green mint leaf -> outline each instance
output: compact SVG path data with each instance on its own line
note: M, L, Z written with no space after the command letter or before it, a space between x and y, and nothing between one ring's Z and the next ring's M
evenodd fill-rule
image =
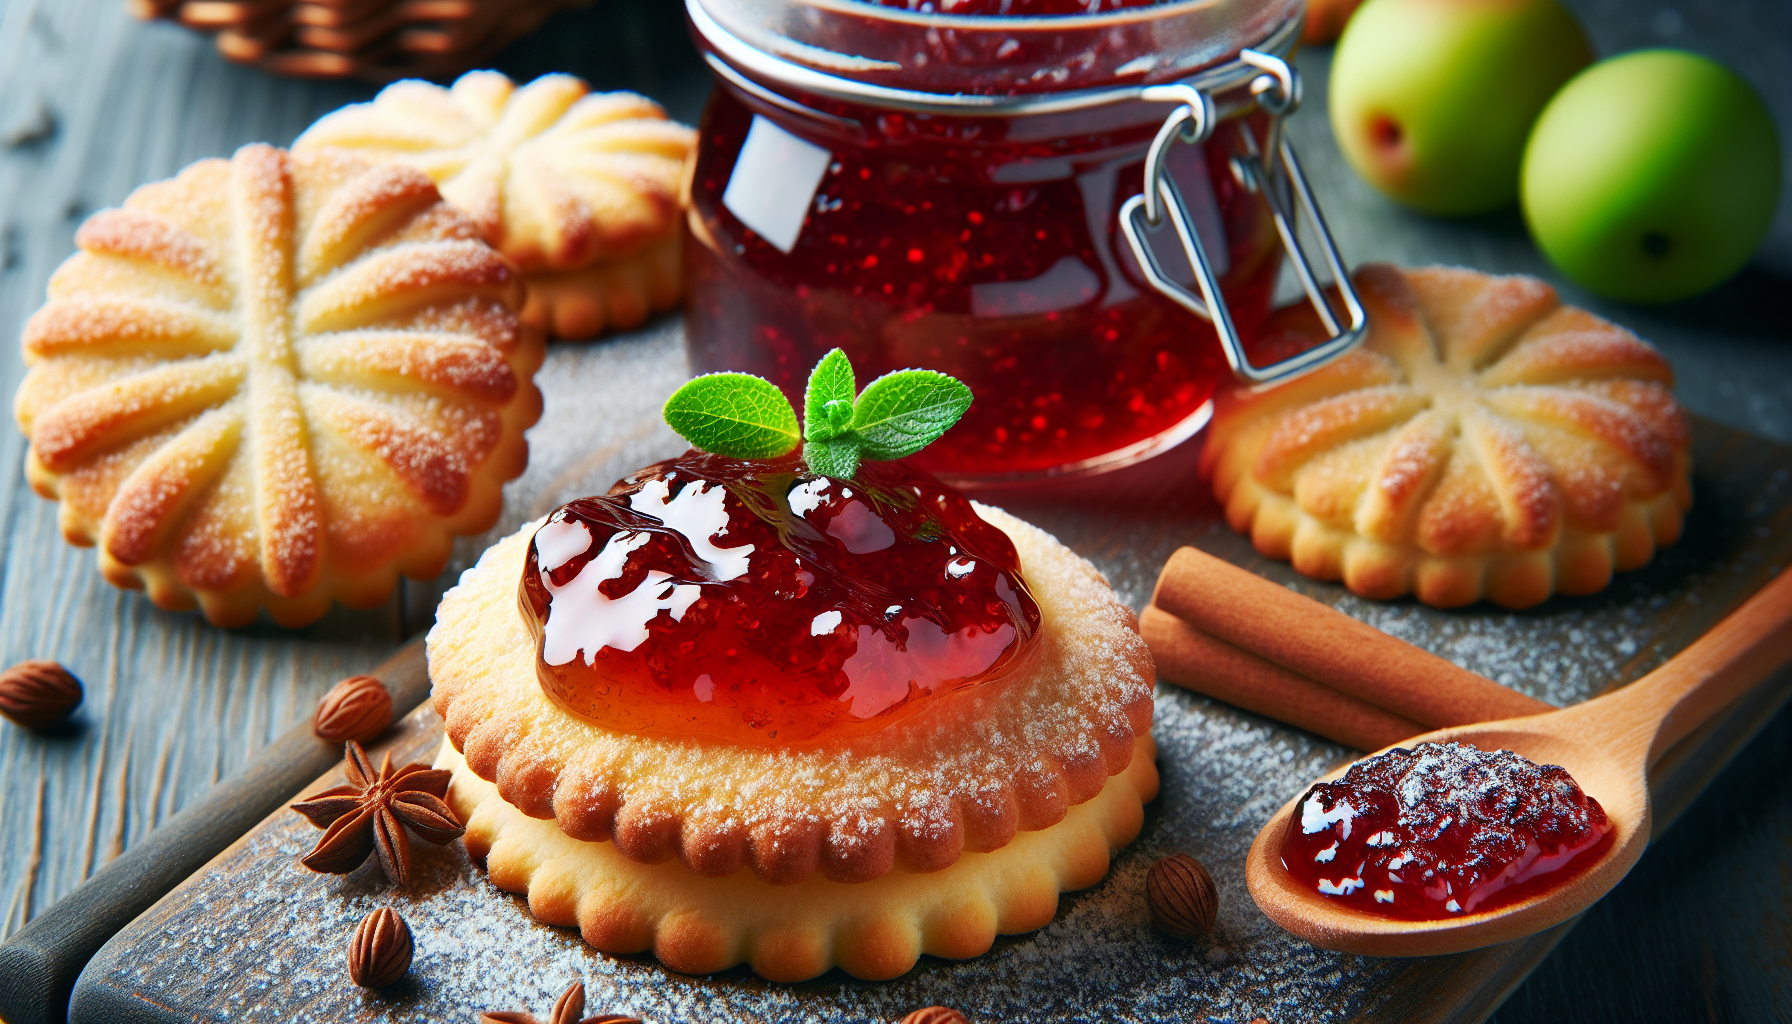
M810 375L805 395L804 436L809 441L824 441L834 439L851 426L856 383L849 359L841 349L835 347L820 360Z
M821 475L849 480L856 474L860 461L860 446L855 436L849 435L825 441L810 441L804 444L804 459L811 471Z
M863 458L880 461L898 459L915 453L936 439L957 422L972 403L972 391L961 382L945 374L926 370L901 370L880 377L867 386L857 400L852 430L860 443Z
M801 439L794 408L777 387L762 378L742 373L717 373L696 377L678 389L666 402L662 412L667 423L694 447L722 456L748 459L771 458L795 450Z
M826 402L821 411L825 422L825 427L836 435L849 431L854 417L854 406L852 400L835 399Z

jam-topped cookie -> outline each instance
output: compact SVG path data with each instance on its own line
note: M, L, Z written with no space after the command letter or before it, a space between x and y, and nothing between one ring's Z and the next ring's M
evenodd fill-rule
M970 395L940 374L889 375L854 398L849 369L836 353L823 366L845 398L810 395L809 426L799 438L793 413L771 385L739 374L699 378L668 403L667 419L703 448L624 478L607 495L574 501L493 547L444 600L429 640L430 672L450 740L437 764L456 773L448 799L468 822L467 843L500 887L526 893L537 918L579 929L605 952L651 951L677 970L708 973L745 960L767 978L797 981L837 965L864 978L904 973L922 952L959 958L984 952L997 934L1031 930L1051 920L1059 893L1100 880L1112 850L1134 838L1157 782L1149 730L1153 668L1133 618L1092 567L1037 529L970 500L898 461L952 424Z

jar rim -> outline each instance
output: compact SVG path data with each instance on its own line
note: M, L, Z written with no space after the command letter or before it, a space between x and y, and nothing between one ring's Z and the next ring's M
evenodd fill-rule
M1089 14L1061 15L962 15L915 11L879 4L872 0L803 0L806 7L851 14L856 17L927 27L981 31L985 30L1082 29L1112 27L1119 24L1181 17L1199 9L1220 6L1230 0L1174 0Z
M684 0L692 30L707 44L703 57L721 78L772 103L814 113L768 91L762 82L833 100L923 114L959 117L1011 117L1070 112L1140 101L1142 90L1163 80L1107 85L1061 91L991 93L935 92L884 85L817 69L744 39L723 25L700 0ZM1038 17L938 15L886 7L861 0L808 0L806 6L928 28L950 25L981 30L1015 29L1111 28L1117 16L1143 11L1161 18L1213 7L1226 0L1187 0L1097 14ZM1286 58L1298 43L1303 5L1296 3L1294 16L1278 21L1265 37L1235 47L1229 57L1192 68L1190 74L1169 78L1213 94L1243 86L1264 72L1238 58L1237 50L1247 48ZM782 48L794 54L809 50L825 58L863 61L873 70L901 66L842 56L789 40ZM835 64L839 71L867 70Z

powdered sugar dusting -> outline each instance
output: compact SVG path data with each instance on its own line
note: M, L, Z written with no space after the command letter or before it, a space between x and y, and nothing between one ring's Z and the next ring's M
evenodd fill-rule
M87 220L76 233L76 245L89 252L143 259L177 272L208 286L216 286L222 283L223 275L205 243L193 235L150 214L129 209L102 210Z
M85 296L53 300L31 317L24 330L22 341L28 359L52 355L82 353L90 355L106 354L114 341L125 351L178 355L202 354L232 347L236 341L233 326L224 317L188 304L139 298Z
M1412 498L1421 485L1429 479L1442 461L1440 449L1446 440L1441 419L1436 414L1426 413L1412 421L1396 435L1381 464L1375 484L1392 503L1401 504Z
M974 1020L1248 1020L1252 1018L1340 1021L1374 1009L1374 996L1403 965L1321 952L1275 929L1253 908L1242 883L1243 854L1258 824L1286 798L1264 779L1315 777L1344 756L1342 751L1178 692L1157 699L1162 795L1149 810L1143 838L1121 853L1106 879L1091 890L1063 897L1053 922L1035 933L999 939L989 954L961 963L928 958L894 982L862 983L835 971L811 983L774 986L740 968L705 978L677 975L648 957L609 957L590 950L573 930L536 924L522 899L497 891L456 844L440 851L415 845L413 894L393 893L372 864L344 878L308 873L296 863L317 836L296 814L253 836L246 850L136 926L128 937L153 955L101 959L107 982L174 1006L200 1006L217 1018L250 1021L378 1019L405 1022L469 1020L480 1010L544 1010L572 979L588 984L587 1012L628 1012L657 1024L725 1020L817 1022L893 1021L914 1008L938 1003L958 1007ZM1222 895L1214 938L1191 945L1158 937L1146 924L1144 874L1154 858L1173 851L1193 852L1208 866ZM410 978L384 993L364 993L347 982L342 961L358 918L388 904L409 922L417 947Z
M496 759L469 758L476 773L495 781L514 804L538 799L538 790L504 786L566 786L600 790L623 803L613 825L562 817L563 827L583 834L595 826L627 843L638 830L630 816L646 812L686 824L681 842L692 857L706 837L692 822L714 823L713 807L728 808L743 829L778 825L795 811L829 824L831 855L872 857L854 833L876 826L879 836L931 851L962 824L973 843L992 825L973 816L978 806L1013 806L1021 829L1038 829L1056 823L1066 805L1088 800L1131 754L1133 718L1149 695L1148 660L1124 610L1085 564L1035 529L982 506L977 510L1013 538L1045 616L1040 649L999 687L963 694L947 707L865 736L811 749L743 747L681 739L619 735L560 711L538 683L529 633L514 608L530 527L496 544L443 602L430 642L431 672L439 687L436 707L448 714L457 746L465 752L491 751ZM575 638L592 635L588 624L555 649L549 663L570 660ZM866 861L867 878L882 874L889 864ZM644 600L673 599L655 589Z
M680 210L676 200L685 157L695 141L694 131L670 121L656 102L632 93L589 94L586 83L566 74L549 74L519 87L497 72L471 72L449 89L412 80L386 87L372 102L350 105L319 120L293 144L296 151L330 147L380 160L399 160L430 173L447 197L479 223L487 238L526 269L572 269L599 260L626 257L645 240L662 236L677 224Z
M511 304L518 299L513 267L454 222L429 217L435 187L414 171L360 170L351 159L298 157L259 143L136 190L123 208L95 213L76 235L82 249L58 271L51 302L32 319L25 338L34 376L21 392L20 411L39 461L57 480L69 537L135 537L118 549L158 603L180 607L198 597L213 621L240 625L265 605L289 626L312 620L341 592L365 604L371 584L397 571L426 572L448 529L487 520L500 482L522 468L520 432L534 414L535 391L523 382L539 355L523 347ZM239 401L243 429L215 439L237 447L228 467L197 452L161 452L141 440L185 436L167 429ZM301 331L308 307L351 326L387 329L316 339ZM295 257L308 241L318 274L334 274L312 288L294 277ZM407 241L369 253L361 246L386 231ZM259 580L242 572L259 562Z
M306 330L317 331L367 326L408 305L416 304L415 296L432 298L476 294L501 294L515 283L515 272L499 255L481 242L461 240L414 243L375 251L321 281L298 301L298 321Z
M1500 501L1504 515L1506 540L1520 549L1537 549L1552 541L1559 514L1558 496L1550 468L1524 440L1518 428L1500 417L1478 410L1466 417L1462 427L1464 437Z
M1367 385L1338 378L1330 391L1269 392L1304 396L1301 401L1264 400L1220 407L1211 435L1227 448L1223 464L1250 467L1249 474L1219 474L1221 504L1230 504L1266 550L1278 549L1315 573L1342 574L1365 592L1395 594L1416 590L1426 600L1454 606L1488 596L1512 604L1534 603L1556 587L1581 592L1596 588L1614 567L1633 568L1637 557L1613 557L1617 544L1637 551L1635 536L1620 536L1620 513L1649 523L1664 540L1676 532L1665 525L1684 507L1684 417L1667 390L1639 390L1672 379L1664 359L1642 339L1559 301L1549 285L1525 277L1494 277L1458 268L1403 270L1376 264L1358 271L1372 326L1363 350L1397 359L1408 383ZM1439 441L1429 452L1420 447L1422 417L1434 419ZM1526 585L1519 565L1533 552L1549 558ZM1608 501L1613 474L1624 476L1624 492L1616 503ZM1400 493L1413 492L1418 514L1406 515ZM1350 523L1377 543L1367 546L1340 525ZM1562 529L1563 510L1586 513ZM1483 373L1475 369L1501 352L1507 354ZM1425 317L1409 319L1414 302L1424 307ZM1434 481L1426 471L1435 464L1447 467ZM1369 447L1372 460L1346 458Z

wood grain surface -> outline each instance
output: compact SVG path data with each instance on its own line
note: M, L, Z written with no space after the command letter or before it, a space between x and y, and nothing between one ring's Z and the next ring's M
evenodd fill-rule
M0 1018L22 1024L64 1017L76 980L91 957L106 941L264 818L282 807L289 796L343 759L342 746L319 739L303 719L274 742L256 751L241 769L188 804L0 944ZM372 671L389 693L395 711L417 707L428 699L430 685L421 639L410 641Z
M192 617L165 613L100 581L90 552L67 548L57 533L54 508L23 485L21 438L0 429L0 659L61 658L87 682L88 704L70 729L41 738L0 726L0 938L10 934L302 719L335 678L371 667L426 622L443 581L413 585L381 611L335 613L309 630L214 630ZM320 113L371 94L371 87L286 81L222 62L200 36L128 18L122 0L0 0L0 343L0 394L11 395L23 371L13 341L84 216L189 163L253 141L287 142ZM1720 787L1689 811L1700 824L1670 833L1637 871L1650 882L1619 887L1497 1019L1763 1019L1792 1016L1792 883L1779 868L1792 833L1792 793L1758 780L1792 773L1792 716L1781 715ZM1697 412L1768 437L1792 440L1792 335L1785 296L1792 293L1792 202L1783 201L1764 252L1738 279L1702 299L1652 310L1611 306L1564 285L1565 296L1634 327L1660 345L1679 369L1681 398ZM1323 114L1328 50L1302 54L1308 98L1292 129L1348 260L1447 261L1559 280L1526 239L1516 212L1447 223L1412 215L1381 199L1342 167ZM696 117L708 86L671 0L605 0L586 11L560 16L495 62L515 76L570 70L602 87L642 89L688 121ZM1602 52L1671 44L1707 52L1739 69L1765 97L1785 140L1792 136L1792 8L1779 0L1707 0L1670 7L1624 0L1572 0ZM1145 550L1117 532L1111 538L1067 537L1093 557L1139 563ZM629 383L659 388L682 368L645 365ZM621 457L648 452L650 437L621 443ZM1472 643L1441 652L1474 668ZM479 550L471 541L457 549L457 567ZM538 430L533 442L543 454L557 441ZM578 476L576 458L552 468ZM611 394L617 381L586 381Z
M338 609L312 628L290 632L268 624L228 632L211 628L196 616L159 611L138 594L119 591L100 580L92 551L71 548L60 539L54 505L34 495L23 480L23 438L9 425L0 431L0 512L5 544L0 583L0 659L57 658L86 682L86 704L70 728L43 738L0 725L0 939L11 933L179 809L240 768L251 754L311 712L318 697L339 678L372 668L430 620L439 588L435 582L412 585L382 609L362 613ZM0 348L0 392L9 402L23 374L17 329L43 300L48 276L73 249L73 230L94 210L120 202L138 184L170 176L188 163L260 140L286 144L321 113L372 94L372 86L288 81L226 63L209 51L209 41L173 25L140 23L125 13L123 0L0 0ZM581 71L600 87L644 89L687 121L697 117L708 86L672 4L636 1L611 4L604 33L589 15L512 49L501 66L521 77L563 68ZM464 544L445 581L484 545Z

